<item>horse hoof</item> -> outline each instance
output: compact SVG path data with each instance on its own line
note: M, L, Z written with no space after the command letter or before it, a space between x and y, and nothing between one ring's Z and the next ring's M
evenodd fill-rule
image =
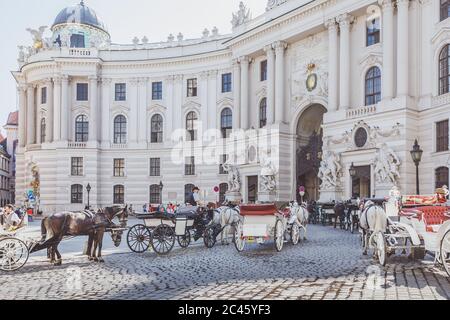
M88 257L88 261L93 261L94 260L93 257Z
M97 262L95 263L99 262L99 259L98 258L93 258L93 262Z
M368 255L367 252L363 252L363 255L366 256Z
M99 258L98 261L98 263L104 263L105 261L101 258Z
M54 266L61 266L62 264L62 260L58 260L54 262Z

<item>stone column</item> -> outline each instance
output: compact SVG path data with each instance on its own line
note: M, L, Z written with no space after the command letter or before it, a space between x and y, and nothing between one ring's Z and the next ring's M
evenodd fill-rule
M339 24L341 33L340 36L340 97L340 103L339 108L345 110L350 107L350 78L351 80L350 73L350 31L351 25L354 20L354 17L346 13L347 14L340 15L337 19Z
M208 95L208 129L216 129L217 127L216 122L217 124L217 111L218 113L217 106L218 76L218 72L217 70L213 70L208 72L208 88L209 86ZM234 113L233 116L234 118Z
M174 78L174 92L173 109L174 116L172 120L173 120L173 130L181 129L185 128L185 126L183 122L182 112L183 90L183 76L181 75L176 75Z
M89 97L90 107L89 130L89 142L98 142L98 120L97 122L98 114L98 80L97 76L90 76L89 79Z
M335 18L326 21L325 25L328 29L329 43L329 47L328 51L329 55L329 62L328 95L328 107L329 111L336 111L338 108L338 91L339 85L338 78L339 74L338 55L338 48L339 44L338 33L338 26Z
M35 98L35 85L31 84L29 84L27 88L27 141L27 145L35 144L36 140L36 121Z
M138 94L139 98L138 127L138 139L139 143L143 143L143 144L147 142L147 125L148 121L147 116L147 94L148 82L148 78L139 78Z
M68 141L68 137L69 127L68 129L69 124L68 120L69 116L69 82L69 77L67 76L63 76L61 82L61 140L64 141Z
M103 147L107 147L110 142L110 128L112 120L110 116L110 104L111 98L110 94L111 90L111 83L112 83L111 79L102 78L102 97L101 102L102 100L101 107L101 139Z
M275 122L275 53L272 45L269 45L264 48L267 58L267 115L267 124L270 125Z
M392 99L394 96L394 4L392 0L383 0L382 3L383 24L382 28L383 32L383 37L382 41L383 49L383 57L382 80L382 93L383 99Z
M167 132L166 138L170 139L172 133L174 128L173 126L174 124L174 102L173 104L174 98L174 77L172 76L167 76L163 85L163 87L164 103L167 109L167 116L164 127Z
M248 129L249 123L249 69L250 61L249 57L245 56L240 58L241 72L241 91L240 95L241 95L240 105L241 115L241 128L245 130Z
M201 118L200 116L201 124L201 129L205 131L206 130L208 129L208 93L209 88L208 83L208 71L207 71L200 73L200 90L201 112ZM199 135L203 133L199 132Z
M129 132L128 141L131 144L136 144L138 135L137 133L138 123L138 79L136 78L130 81L130 85L131 84L129 101L130 114L127 127Z
M286 112L284 104L285 82L285 51L287 47L287 43L282 41L277 41L273 46L275 50L276 59L275 84L275 123L281 123L286 121L285 116Z
M397 52L397 96L409 96L409 0L397 0L398 16L397 18L398 22Z
M54 105L53 96L54 94L53 83L52 79L48 79L46 82L47 92L47 109L46 130L46 141L42 141L43 143L46 142L50 143L53 142L53 134L54 112Z
M240 82L241 76L241 70L240 65L238 59L234 59L233 62L233 98L234 102L233 121L233 128L235 129L239 129L240 127L241 112L240 101L240 92L241 86Z
M19 146L22 148L26 146L27 139L26 134L26 126L27 128L26 121L27 117L26 112L27 107L26 105L27 91L26 93L27 88L23 85L19 85L18 89L19 93L19 125L18 132Z
M54 131L53 133L54 137L54 141L60 141L61 139L61 96L62 78L57 76L54 80L53 102L54 111L53 124Z

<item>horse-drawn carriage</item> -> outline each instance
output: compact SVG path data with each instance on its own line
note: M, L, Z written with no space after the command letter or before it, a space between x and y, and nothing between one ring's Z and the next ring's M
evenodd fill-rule
M127 237L127 242L130 250L136 253L143 253L149 250L150 246L157 254L164 255L170 253L175 245L176 240L181 248L186 248L192 243L192 238L196 241L203 238L206 247L213 247L217 238L210 232L206 232L213 217L211 211L201 207L181 207L174 214L163 212L154 212L146 214L137 214L136 218L142 220L143 224L138 224L130 228Z
M296 204L292 204L281 211L278 210L275 204L261 204L257 205L242 205L240 208L240 214L243 218L237 224L235 228L234 240L235 246L238 252L242 252L247 242L255 241L260 244L264 243L270 239L274 239L275 248L279 253L283 248L285 239L289 238L292 244L296 245L301 239L305 239L306 235L306 224L308 220L308 212L305 208L301 207Z
M0 270L6 272L19 270L27 263L33 243L29 238L23 236L26 227L24 226L16 230L2 231L0 227Z
M405 253L409 248L412 259L423 259L427 251L435 256L435 263L442 264L450 277L450 206L447 205L446 196L442 197L442 191L430 196L401 196L395 187L391 192L390 197L383 201L382 207L369 200L365 205L361 218L361 225L363 229L363 245L365 249L370 246L374 247L379 263L384 266L389 256L395 254L397 249Z

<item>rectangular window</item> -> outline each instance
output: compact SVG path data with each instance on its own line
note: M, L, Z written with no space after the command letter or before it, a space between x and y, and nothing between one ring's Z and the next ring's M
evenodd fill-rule
M77 83L77 101L88 101L88 84L86 83Z
M160 175L160 158L151 158L150 161L150 176L159 177Z
M192 157L186 157L185 162L185 174L186 176L195 175L195 157L191 156Z
M41 87L41 104L46 104L47 102L47 87L43 87L42 89Z
M153 82L152 85L152 100L162 100L163 96L162 82Z
M450 1L448 0L440 0L440 19L441 21L446 20L449 16L450 18Z
M126 101L126 84L124 83L119 83L115 84L115 101Z
M226 163L228 159L228 155L222 155L221 158L221 162L219 166L219 174L228 174L228 170L227 172L222 165Z
M261 62L260 67L260 80L262 81L266 81L267 79L267 60L265 60Z
M195 78L193 79L188 79L187 82L187 96L190 97L196 97L197 95L197 79Z
M83 158L81 157L72 157L71 160L71 175L74 176L83 176Z
M125 175L125 160L123 159L114 159L114 177L124 177Z
M369 46L376 44L380 42L380 20L381 19L377 18L367 22L367 36L366 45Z
M222 93L232 92L232 74L230 73L225 73L227 74L222 74Z
M436 123L436 152L441 152L450 150L449 149L449 122L450 121L446 120L445 121L441 121Z

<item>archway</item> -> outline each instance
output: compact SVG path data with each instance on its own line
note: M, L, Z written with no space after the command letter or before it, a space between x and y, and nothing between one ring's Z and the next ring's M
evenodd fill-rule
M304 186L306 190L304 200L319 200L320 180L318 174L322 158L323 138L322 123L323 125L323 116L327 111L325 107L320 104L312 104L303 111L298 121L296 132L297 136L296 147L296 178L297 186L296 190L298 191L300 186ZM298 201L300 201L300 195L296 191Z

